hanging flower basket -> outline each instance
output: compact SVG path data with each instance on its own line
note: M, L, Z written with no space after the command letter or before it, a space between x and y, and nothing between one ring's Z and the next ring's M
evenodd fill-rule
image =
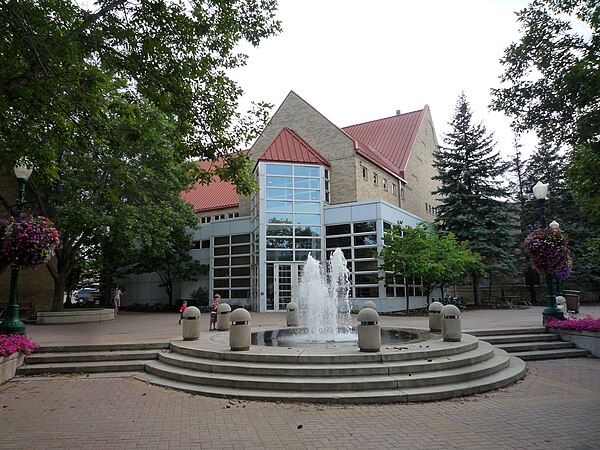
M47 263L53 255L56 248L60 243L59 234L51 221L47 218L42 216L30 217L22 220L10 219L0 219L0 271L13 264L23 267L33 268L41 264Z
M530 232L524 242L524 246L532 262L532 264L538 271L551 274L560 274L562 279L569 278L572 266L572 261L567 246L568 240L567 235L559 229L553 229L549 228L539 228Z
M562 266L557 269L554 274L556 278L561 279L559 280L564 280L570 277L573 265L573 261L572 258L569 253L567 253L567 257L564 261Z

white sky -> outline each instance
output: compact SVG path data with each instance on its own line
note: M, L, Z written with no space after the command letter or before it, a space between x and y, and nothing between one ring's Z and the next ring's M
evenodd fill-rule
M520 38L514 12L524 8L529 2L525 0L279 0L278 18L282 21L283 32L262 42L258 48L243 47L242 52L249 54L248 65L229 73L245 91L241 106L246 110L250 101L266 101L278 107L290 90L294 91L336 125L341 127L391 116L398 110L408 113L429 104L440 143L454 112L459 93L465 92L477 122L482 120L488 132L494 132L498 150L507 156L513 153L513 134L509 127L509 119L488 109L491 100L490 89L499 86L499 76L503 71L499 61L506 47ZM522 141L524 153L532 152L535 140L531 138Z

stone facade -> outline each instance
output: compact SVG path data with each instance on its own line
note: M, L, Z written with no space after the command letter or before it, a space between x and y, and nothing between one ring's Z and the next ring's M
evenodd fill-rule
M417 215L428 221L432 221L435 219L434 208L436 208L438 203L436 198L432 194L439 186L439 181L431 179L437 174L437 170L433 166L434 159L433 154L433 150L437 149L438 143L429 111L422 123L416 140L415 141L405 172L404 200L402 206L404 209ZM429 204L429 208L425 207Z

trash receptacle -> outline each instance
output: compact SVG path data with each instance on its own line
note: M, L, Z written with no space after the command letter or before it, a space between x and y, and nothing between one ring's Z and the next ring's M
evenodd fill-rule
M233 311L230 315L231 322L230 335L230 348L234 351L238 351L249 350L251 345L251 334L250 319L251 317L249 312L243 308L240 308Z
M462 336L461 329L460 310L454 305L445 305L441 311L441 330L443 341L457 342L461 341Z
M376 352L380 351L381 343L381 335L379 321L379 314L373 308L363 308L358 315L359 324L357 328L358 338L358 344L360 352Z
M373 301L367 301L363 303L363 308L370 308L374 310L377 310L376 305Z
M567 308L565 296L560 296L556 296L556 305L559 310L566 316L567 312Z
M216 326L217 330L222 331L226 331L230 329L230 320L231 306L225 303L221 303L217 308L217 319Z
M182 334L183 340L197 340L200 335L200 311L197 307L191 306L184 311L182 321Z
M575 313L579 313L579 305L580 291L574 290L564 290L563 295L566 300L566 305L567 311Z
M440 302L435 301L430 304L429 309L429 325L430 331L437 332L441 332L441 312L444 305Z
M289 302L286 307L286 323L288 327L295 327L299 326L299 317L298 304L294 302Z

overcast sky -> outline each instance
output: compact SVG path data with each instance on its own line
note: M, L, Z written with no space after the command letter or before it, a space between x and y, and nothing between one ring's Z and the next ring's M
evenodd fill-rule
M499 61L508 45L520 38L515 13L530 2L522 0L279 0L278 18L282 21L283 33L264 41L258 48L242 47L249 56L248 65L230 73L246 92L241 102L245 108L252 101L266 101L278 107L290 90L294 91L336 125L341 127L391 116L397 111L410 112L429 104L440 143L453 114L459 94L465 92L477 122L482 121L489 132L494 132L498 149L505 155L513 154L513 135L509 127L509 120L501 114L489 111L490 89L499 86L498 76L503 72ZM535 142L532 138L524 140L524 152L530 153Z

